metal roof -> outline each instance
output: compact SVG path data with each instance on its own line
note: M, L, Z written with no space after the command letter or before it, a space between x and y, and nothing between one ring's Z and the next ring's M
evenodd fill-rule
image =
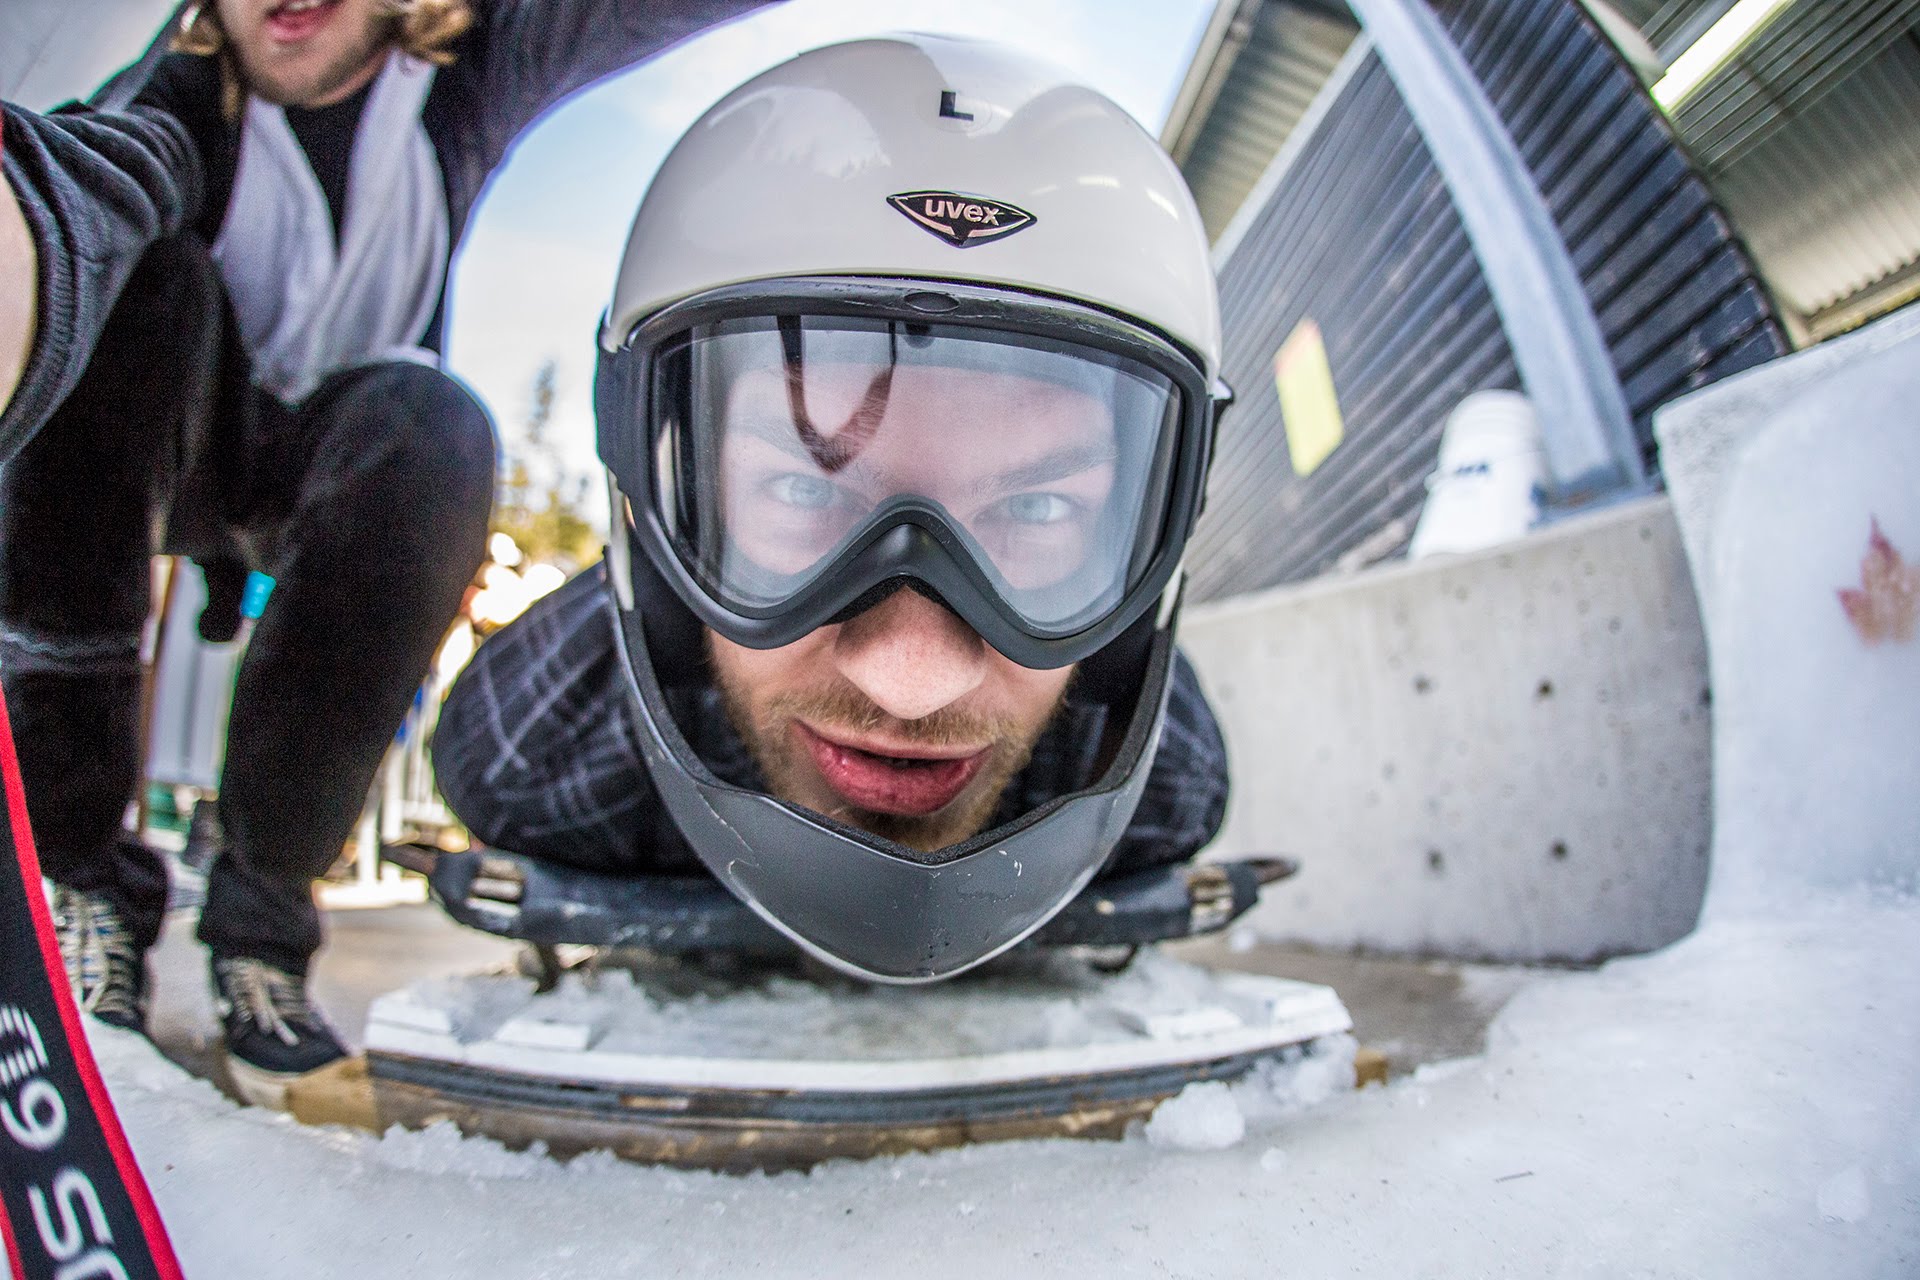
M1710 174L1731 164L1746 150L1788 124L1896 44L1912 44L1904 39L1920 21L1920 0L1803 0L1786 8L1672 113L1672 120L1695 158Z
M1819 339L1920 294L1920 70L1920 0L1798 0L1784 9L1670 114L1675 130L1717 194L1782 305L1797 318L1802 336ZM1727 5L1720 0L1668 0L1642 26L1669 60Z
M1896 305L1901 281L1910 281L1920 260L1920 45L1905 41L1887 46L1840 87L1801 107L1788 127L1774 128L1711 176L1716 190L1781 300L1806 318L1816 338L1864 319L1878 308L1855 305L1871 292Z
M1357 25L1320 6L1289 0L1224 0L1210 50L1204 41L1201 57L1163 137L1185 171L1210 237L1218 238L1302 118L1356 34Z

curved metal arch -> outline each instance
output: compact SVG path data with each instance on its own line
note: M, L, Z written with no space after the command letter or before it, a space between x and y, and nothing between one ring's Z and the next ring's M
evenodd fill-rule
M1424 0L1347 0L1425 140L1481 266L1527 392L1539 413L1546 452L1560 502L1644 488L1647 478L1629 412L1608 345L1558 227L1511 136L1474 73Z

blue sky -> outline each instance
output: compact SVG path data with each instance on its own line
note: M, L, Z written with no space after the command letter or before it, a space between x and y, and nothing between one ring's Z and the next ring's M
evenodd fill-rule
M1213 6L1212 0L793 0L777 8L704 35L567 103L522 139L481 205L453 275L449 361L491 406L508 448L521 436L536 370L549 358L558 364L553 432L571 471L590 472L595 464L590 403L594 334L634 209L665 151L708 106L750 76L807 48L878 32L913 30L992 38L1040 53L1105 92L1157 133Z

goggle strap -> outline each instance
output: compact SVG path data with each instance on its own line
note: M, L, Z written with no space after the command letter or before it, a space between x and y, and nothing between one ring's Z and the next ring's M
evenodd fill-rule
M607 478L610 513L610 530L606 553L609 580L617 602L623 610L631 611L636 606L633 581L631 540L627 530L628 521L626 501L615 476L609 470Z

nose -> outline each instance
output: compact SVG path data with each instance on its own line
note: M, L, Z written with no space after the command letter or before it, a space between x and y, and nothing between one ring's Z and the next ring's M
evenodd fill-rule
M946 608L912 590L902 589L840 626L834 645L834 660L839 673L868 696L880 709L901 720L918 720L956 702L981 685L987 673L987 646L975 632Z

